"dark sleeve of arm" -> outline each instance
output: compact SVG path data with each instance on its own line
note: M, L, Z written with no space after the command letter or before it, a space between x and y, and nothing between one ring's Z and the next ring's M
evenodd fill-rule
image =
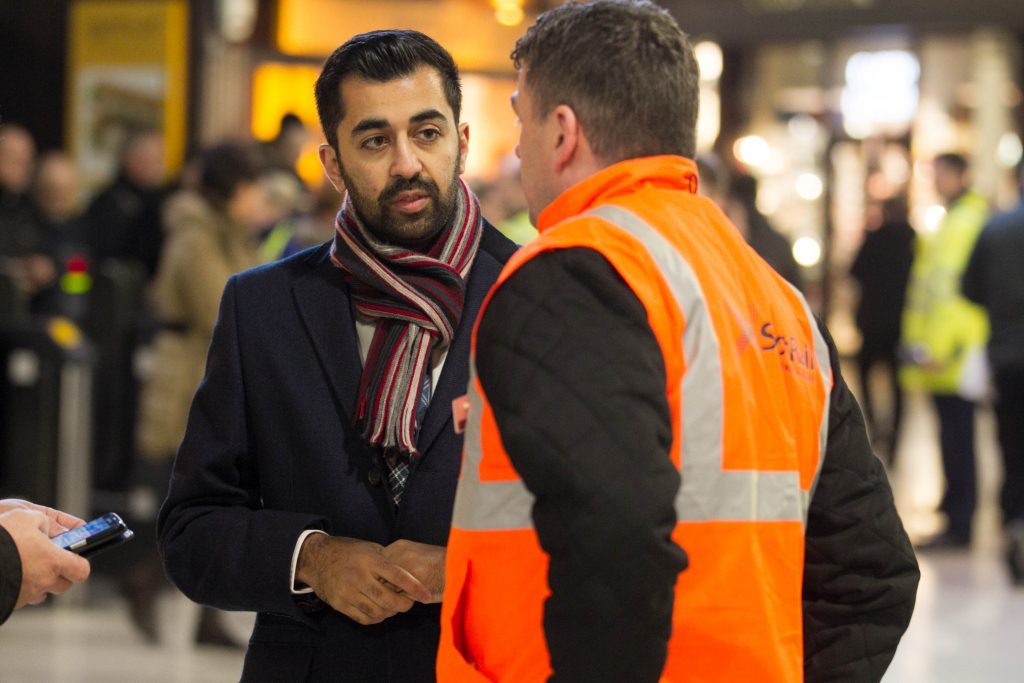
M555 681L657 681L666 659L676 577L686 566L686 554L670 538L676 520L674 501L681 480L669 458L672 436L665 387L665 364L641 303L604 258L593 250L576 248L540 255L524 266L497 291L480 322L477 347L477 370L511 461L536 500L533 516L540 543L550 558L548 583L552 593L544 609L544 627Z
M986 306L986 298L984 288L984 283L986 264L986 231L982 230L976 243L962 277L961 286L963 295L968 299L982 306Z
M820 326L829 346L835 380L830 403L828 440L824 463L809 510L803 587L804 617L805 674L807 683L850 681L880 681L911 618L920 574L914 553L897 512L883 466L871 450L859 406L840 376L837 351L825 328Z
M158 517L158 542L169 578L192 600L225 609L282 613L304 620L306 616L289 591L291 558L297 540L303 529L323 527L324 520L319 516L263 508L260 496L259 477L250 440L236 316L237 281L233 276L225 289L208 356L206 374L192 402L185 436L176 457L169 491Z
M863 283L867 274L865 271L866 267L867 253L870 248L870 235L865 235L864 240L859 248L849 269L849 274L859 283Z
M0 526L0 624L4 623L9 617L15 608L20 591L22 579L22 571L20 555L14 541L6 529Z

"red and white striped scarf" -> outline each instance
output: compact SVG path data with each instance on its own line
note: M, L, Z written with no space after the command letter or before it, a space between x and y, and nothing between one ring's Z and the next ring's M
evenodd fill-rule
M360 316L377 324L363 368L354 423L368 441L385 449L396 447L411 456L416 456L415 440L420 425L416 424L416 405L425 374L429 372L430 353L435 346L449 347L463 312L466 278L476 255L482 231L482 220L477 198L460 178L453 218L424 254L380 241L359 220L348 196L336 221L336 233L331 253L332 262L347 274L353 301Z

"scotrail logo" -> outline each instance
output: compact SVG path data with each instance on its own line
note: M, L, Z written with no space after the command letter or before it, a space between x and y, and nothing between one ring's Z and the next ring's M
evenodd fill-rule
M817 368L817 364L815 354L811 344L796 337L782 333L777 334L773 328L773 322L764 322L760 329L761 340L760 349L766 352L776 352L782 360L784 369L806 378L812 377Z

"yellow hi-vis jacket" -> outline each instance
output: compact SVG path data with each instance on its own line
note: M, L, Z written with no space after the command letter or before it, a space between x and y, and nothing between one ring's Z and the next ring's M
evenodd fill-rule
M961 292L961 279L975 244L987 218L987 204L981 196L969 192L952 204L947 215L935 234L918 238L908 288L902 323L902 345L906 360L900 371L901 384L908 389L921 389L938 394L957 394L974 382L964 375L969 360L981 362L989 332L988 319L984 309L966 299Z

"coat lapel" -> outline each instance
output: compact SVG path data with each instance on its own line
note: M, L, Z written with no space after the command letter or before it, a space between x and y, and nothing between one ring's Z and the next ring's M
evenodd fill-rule
M340 271L330 262L329 243L311 254L308 261L310 268L303 277L297 279L293 286L293 295L302 320L316 350L318 358L338 405L343 411L346 419L351 422L355 408L362 367L355 330L354 317L349 301L348 288Z

